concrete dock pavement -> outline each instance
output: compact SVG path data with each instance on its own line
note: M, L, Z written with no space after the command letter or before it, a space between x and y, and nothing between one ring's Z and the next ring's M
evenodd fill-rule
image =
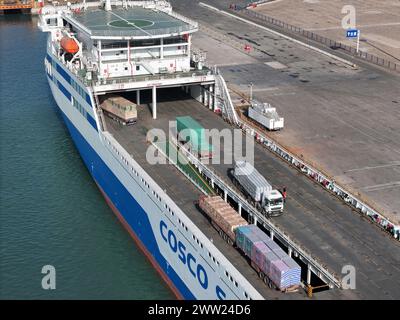
M211 28L244 44L251 43L257 52L249 54L226 41L222 41L210 34L201 33L199 39L194 41L194 45L206 51L209 64L218 64L229 86L233 85L245 92L249 90L248 85L252 81L254 97L258 100L271 103L285 119L285 129L269 135L278 142L331 176L336 181L360 197L395 223L400 223L400 186L400 167L397 163L400 159L400 121L398 83L399 77L376 68L362 65L355 69L318 53L255 27L199 6L188 5L185 1L176 0L172 2L175 10L198 20L200 24ZM204 2L227 9L229 2L209 0Z
M345 31L342 26L342 20L349 12L347 7L352 6L355 11L356 28L361 30L360 50L398 63L400 60L400 3L395 0L383 0L379 1L371 0L350 0L322 1L285 0L283 1L272 1L259 5L251 10L264 14L276 19L283 21L325 37L355 47L357 42L353 39L346 39L345 35ZM341 12L343 8L345 13Z

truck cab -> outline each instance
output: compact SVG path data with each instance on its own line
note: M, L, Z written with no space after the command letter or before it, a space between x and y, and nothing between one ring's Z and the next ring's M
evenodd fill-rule
M265 213L272 216L280 215L283 211L284 203L282 195L279 191L275 190L272 190L264 195L263 200L263 208Z

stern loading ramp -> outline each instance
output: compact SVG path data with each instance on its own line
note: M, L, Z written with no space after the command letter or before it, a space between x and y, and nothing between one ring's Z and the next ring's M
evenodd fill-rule
M320 262L341 277L342 266L353 265L356 269L356 290L330 290L318 294L316 298L362 299L383 297L387 299L393 299L400 296L400 249L398 243L383 233L378 228L352 212L349 207L311 181L260 145L255 144L255 166L261 172L276 186L285 185L288 189L288 196L284 215L271 221L313 255ZM268 289L242 257L232 248L228 246L196 208L193 203L201 192L171 165L167 165L169 170L165 170L165 165L149 165L145 159L147 131L152 128L168 129L168 121L172 121L178 116L190 114L206 128L227 129L227 124L219 117L207 110L203 105L175 89L164 90L160 91L158 120L152 120L148 106L142 105L138 110L139 123L130 127L123 127L106 118L107 128L119 142L162 187L168 190L169 195L207 236L214 239L214 243L234 264L245 277L252 279L251 283L267 298L278 294L280 298L299 298L303 295L283 295ZM227 182L231 181L226 172L231 165L219 165L212 168ZM316 279L312 276L311 283Z

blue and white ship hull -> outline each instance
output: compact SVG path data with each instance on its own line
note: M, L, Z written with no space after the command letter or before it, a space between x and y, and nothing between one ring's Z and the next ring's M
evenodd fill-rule
M94 107L94 98L90 90L48 51L45 61L48 80L53 96L61 112L66 125L77 148L86 166L112 209L130 234L177 297L183 299L231 299L262 298L259 294L233 266L190 221L186 222L187 226L199 235L205 246L200 248L191 237L185 235L185 229L176 221L177 215L171 216L169 208L174 210L175 204L156 183L107 132L102 132L99 127L99 120ZM217 251L215 256L220 257L221 265L215 265L207 253L206 248ZM238 279L239 285L226 281L224 274L227 270ZM189 218L181 216L182 221ZM180 211L178 207L175 212Z

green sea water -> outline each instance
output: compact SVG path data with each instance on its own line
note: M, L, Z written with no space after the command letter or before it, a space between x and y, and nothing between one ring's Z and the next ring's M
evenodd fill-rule
M70 137L50 92L45 75L43 60L45 55L46 35L36 28L37 20L26 15L0 15L0 234L0 299L174 299L172 294L111 211L85 167ZM42 269L43 265L53 265L56 271L56 290L46 290L42 289Z

